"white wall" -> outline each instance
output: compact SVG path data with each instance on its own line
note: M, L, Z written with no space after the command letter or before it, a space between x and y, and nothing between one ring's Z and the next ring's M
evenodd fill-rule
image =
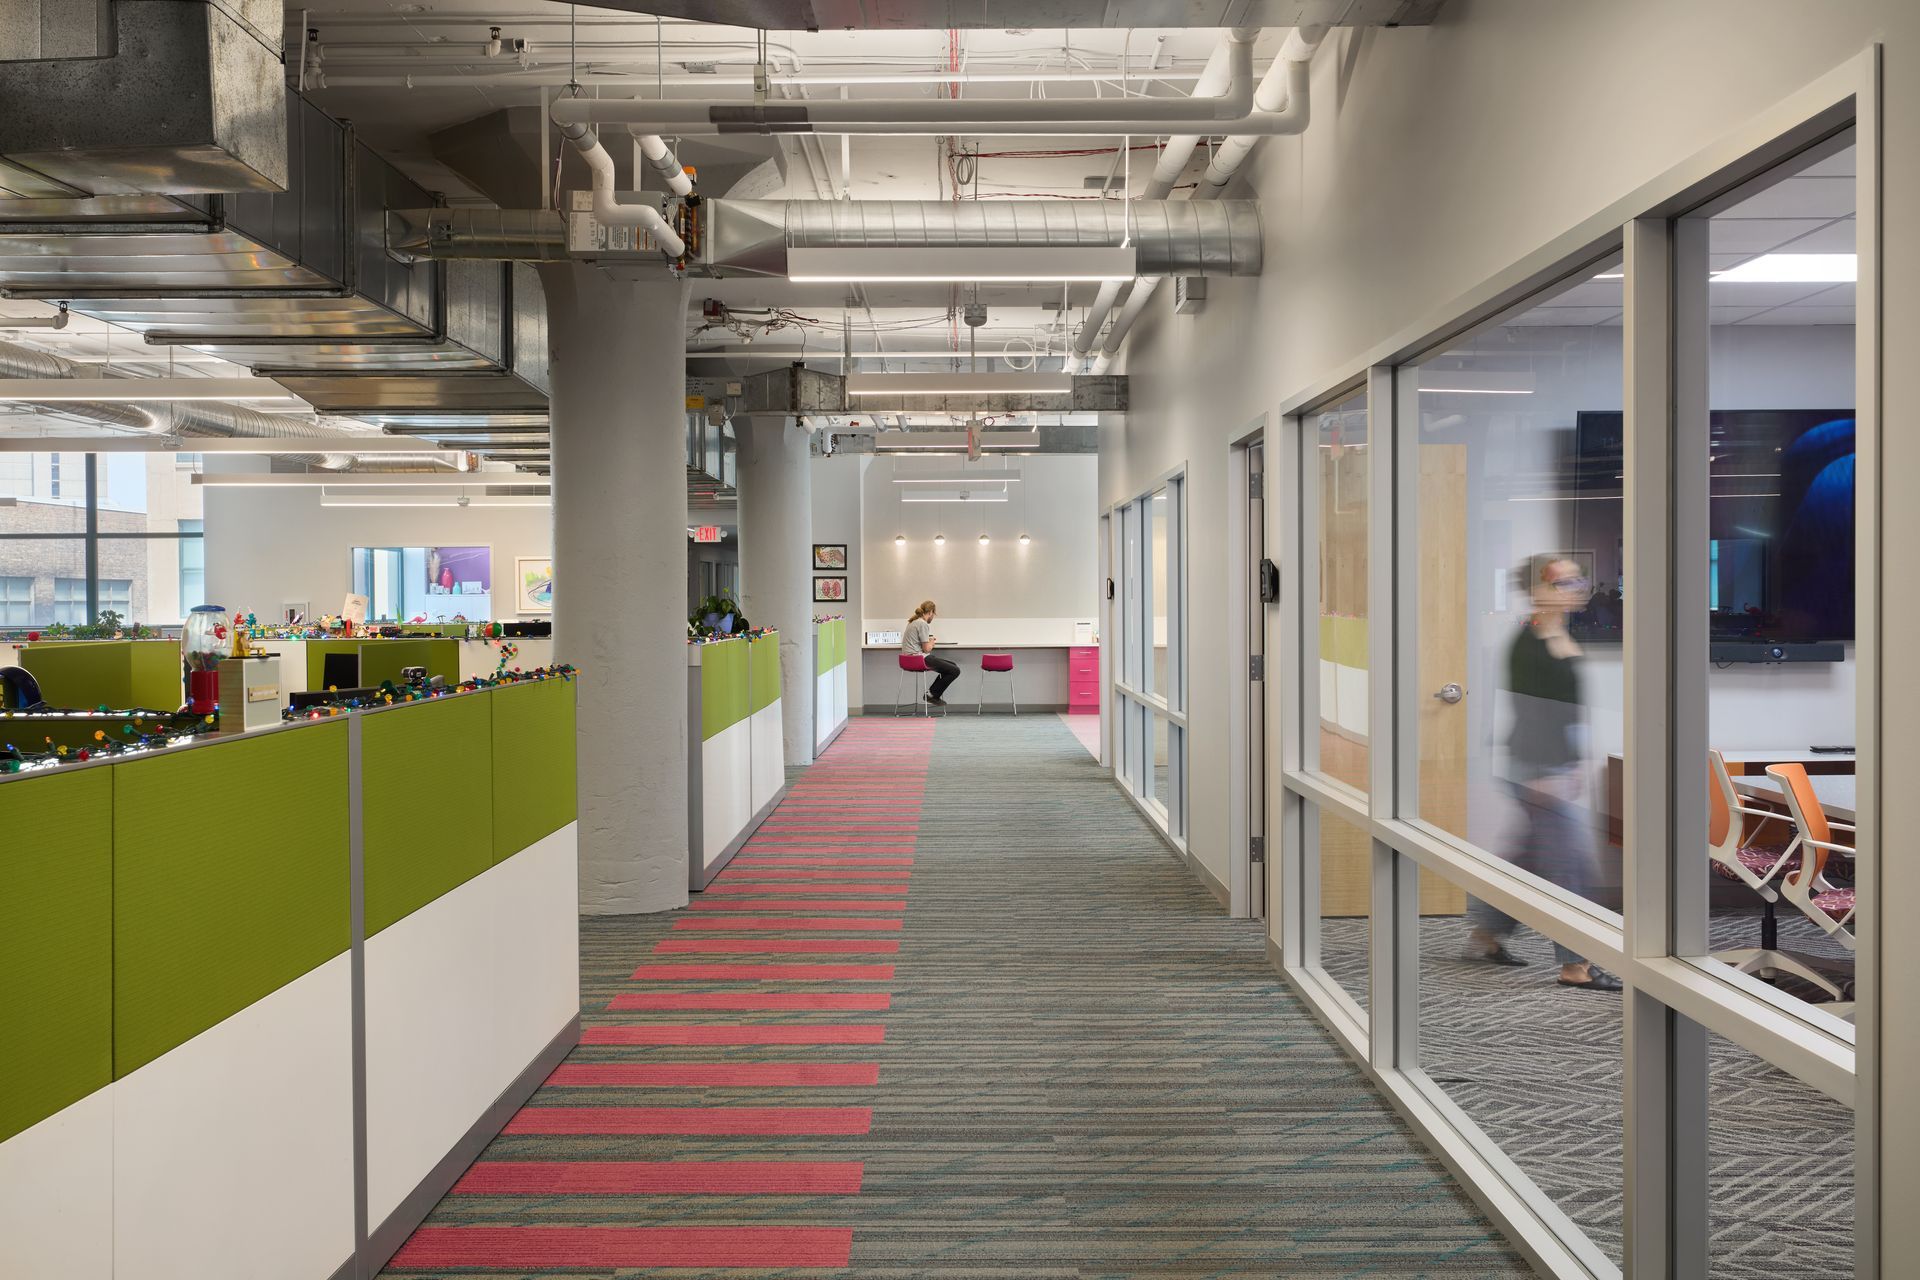
M848 598L844 604L821 602L814 604L815 616L843 615L846 620L849 655L848 674L848 704L850 708L862 707L864 683L859 653L865 556L861 495L864 474L873 460L871 455L842 455L812 460L813 543L846 545Z
M1453 0L1429 28L1335 30L1312 64L1313 126L1300 138L1270 138L1257 148L1237 191L1261 199L1267 267L1258 279L1215 280L1201 312L1176 317L1164 289L1138 325L1124 357L1133 411L1102 427L1101 506L1142 493L1160 473L1185 465L1191 489L1189 609L1196 620L1224 616L1228 443L1291 395L1359 370L1365 353L1415 325L1442 321L1454 300L1881 39L1887 40L1885 184L1887 226L1912 226L1920 215L1920 88L1910 64L1920 60L1920 8L1905 0L1868 0L1825 11L1816 25L1785 0L1616 0L1608 5L1543 4L1533 0ZM1226 876L1227 639L1216 628L1191 628L1190 849L1216 876ZM1920 243L1890 236L1883 270L1887 281L1920 278ZM1886 316L1887 351L1909 350L1920 335L1920 313ZM1920 374L1888 364L1888 394Z
M899 629L920 600L934 598L944 619L1093 619L1097 597L1096 461L1093 457L1052 455L1012 458L1021 475L1006 503L903 503L905 493L929 486L896 484L894 476L917 470L951 471L960 465L958 459L921 460L875 457L862 483L865 560L859 605L876 628ZM944 547L932 544L936 532L947 536ZM991 539L985 547L977 543L982 531ZM908 541L903 548L893 540L903 533ZM1018 540L1024 531L1032 541L1024 547Z
M489 545L492 549L493 618L514 618L514 558L552 555L552 511L545 507L428 507L322 508L318 487L286 486L267 488L208 486L205 497L206 599L232 609L251 610L263 618L278 618L283 602L308 602L314 616L337 613L352 584L350 549L357 546ZM460 597L441 597L439 603L458 603Z

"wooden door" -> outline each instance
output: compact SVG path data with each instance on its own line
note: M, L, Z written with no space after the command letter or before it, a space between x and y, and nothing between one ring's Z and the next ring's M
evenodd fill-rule
M1421 818L1464 839L1467 829L1467 701L1475 692L1464 689L1467 651L1466 572L1467 494L1465 445L1420 446L1418 599L1419 686L1412 693L1419 705ZM1363 831L1347 823L1322 820L1320 842L1321 916L1363 916L1370 910L1369 840ZM1348 597L1357 578L1359 600L1322 601L1322 614L1332 617L1364 606L1366 574L1364 521L1329 521L1322 549L1323 577L1335 564ZM1369 746L1323 724L1320 739L1322 771L1340 781L1365 788ZM1420 878L1420 910L1425 915L1462 914L1466 903L1463 891L1440 877L1426 874ZM1463 686L1462 699L1450 703L1434 695L1449 683ZM1323 480L1322 504L1332 500L1331 485Z

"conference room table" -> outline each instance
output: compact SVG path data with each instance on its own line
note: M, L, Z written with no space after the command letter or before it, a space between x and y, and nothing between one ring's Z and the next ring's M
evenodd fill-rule
M1809 781L1824 811L1830 819L1849 824L1856 823L1856 776L1851 774L1809 775ZM1733 778L1734 785L1744 796L1784 808L1785 804L1784 794L1779 784L1769 775L1760 774Z

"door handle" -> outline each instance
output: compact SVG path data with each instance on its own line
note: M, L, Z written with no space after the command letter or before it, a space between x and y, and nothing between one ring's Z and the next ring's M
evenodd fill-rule
M1465 697L1465 691L1461 685L1450 681L1442 687L1432 696L1450 705L1459 703Z

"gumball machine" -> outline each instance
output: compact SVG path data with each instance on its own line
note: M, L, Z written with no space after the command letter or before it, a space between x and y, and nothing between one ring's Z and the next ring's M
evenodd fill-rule
M225 609L216 605L201 605L193 608L186 619L182 637L183 655L187 671L188 709L195 714L211 716L218 708L220 662L232 654L233 637L229 615Z

